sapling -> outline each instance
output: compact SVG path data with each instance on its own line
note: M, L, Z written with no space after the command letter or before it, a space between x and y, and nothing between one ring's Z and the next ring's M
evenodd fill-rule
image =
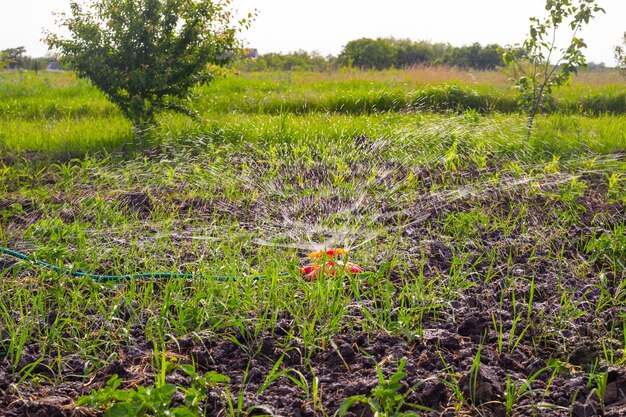
M622 44L615 46L614 50L615 58L617 62L617 68L621 71L623 75L626 75L626 32L624 32L622 42Z
M530 136L536 115L550 96L554 88L565 85L580 68L586 69L586 59L583 52L587 45L579 35L585 25L599 13L605 13L603 9L596 4L596 0L546 0L545 9L549 15L543 19L534 17L530 18L531 25L527 39L522 44L511 47L504 53L503 58L506 64L513 70L515 85L520 94L519 103L524 110L528 112L527 126L528 136ZM569 27L570 40L565 47L558 46L563 26Z

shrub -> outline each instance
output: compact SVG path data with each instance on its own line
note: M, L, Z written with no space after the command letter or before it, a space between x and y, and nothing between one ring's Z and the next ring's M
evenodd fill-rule
M46 38L49 47L60 49L62 57L72 65L79 77L87 78L109 98L138 129L155 125L155 113L168 109L193 114L183 102L190 97L190 89L197 84L208 84L215 76L210 64L221 65L233 58L240 45L236 37L240 29L232 23L234 17L229 7L231 0L93 0L85 6L71 1L71 15L61 15L60 24L71 33L68 39L49 33ZM248 27L252 14L238 22L239 26Z

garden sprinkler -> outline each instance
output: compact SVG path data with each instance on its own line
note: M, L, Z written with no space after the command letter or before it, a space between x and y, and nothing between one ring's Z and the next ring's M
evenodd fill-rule
M352 262L344 262L334 258L343 256L349 253L348 249L336 248L325 249L309 253L308 256L311 259L320 259L327 258L327 260L322 264L315 262L313 264L299 268L300 275L304 276L307 280L312 281L318 278L322 274L327 274L333 277L343 269L346 273L355 274L359 274L363 272L363 268L360 266Z

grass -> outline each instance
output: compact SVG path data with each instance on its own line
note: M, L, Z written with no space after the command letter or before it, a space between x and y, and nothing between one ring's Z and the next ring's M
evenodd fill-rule
M0 127L0 245L29 253L32 257L76 270L113 274L162 271L204 274L196 279L107 283L63 276L0 256L0 372L10 381L0 387L11 399L1 407L35 407L48 389L61 394L69 405L119 374L109 387L130 402L152 395L165 397L165 408L186 405L190 410L231 416L302 412L306 415L358 415L358 403L391 416L414 413L567 415L579 407L605 407L618 401L605 394L619 387L607 373L626 362L624 237L626 119L619 115L550 114L540 117L530 140L526 139L524 116L457 109L444 113L399 111L393 99L408 96L417 88L447 91L447 85L419 86L418 69L407 72L334 74L319 81L319 75L254 74L246 78L220 80L213 89L199 91L198 109L205 121L199 124L177 115L164 115L149 144L134 144L129 124L89 86L64 74L8 81ZM362 276L343 274L307 283L298 273L308 251L328 247L351 247L349 258L370 272ZM177 395L203 387L196 403L176 399ZM350 111L325 111L324 106L337 102L352 106ZM319 103L314 112L284 103ZM501 85L475 87L508 95ZM102 397L94 407L112 407L112 398ZM355 97L372 98L363 108ZM237 280L214 280L212 276L230 276Z
M374 72L350 71L326 74L312 73L264 73L222 78L207 88L198 89L194 107L207 121L216 121L219 126L223 125L219 119L233 114L260 115L282 115L327 113L350 115L411 114L423 112L433 112L461 114L467 111L483 113L514 113L518 105L514 90L502 80L503 75L499 73L481 73L468 80L464 72L456 70L424 68L400 71ZM130 144L132 136L129 125L106 99L86 82L75 79L73 75L64 73L48 73L43 75L7 73L0 77L1 90L0 95L0 143L12 149L36 149L69 153L76 148L76 154ZM572 85L562 89L555 95L554 109L570 115L621 115L626 107L626 92L622 83L615 82L613 74L607 73L603 79L594 73L579 76ZM489 79L497 81L488 84Z

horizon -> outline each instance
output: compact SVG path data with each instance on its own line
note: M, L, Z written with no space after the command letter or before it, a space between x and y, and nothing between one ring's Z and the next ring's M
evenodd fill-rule
M543 17L545 0L529 0L518 6L511 1L483 0L471 4L454 0L441 0L434 5L423 1L389 0L389 7L381 8L380 3L372 0L332 2L328 0L321 0L315 3L284 0L234 0L232 6L243 14L256 9L258 14L250 29L244 32L241 37L247 47L257 49L260 55L274 52L283 54L301 51L337 57L347 42L362 38L384 38L409 39L416 42L446 43L456 47L478 43L482 45L497 44L504 47L522 42L527 35L530 17ZM66 10L70 0L26 0L22 2L4 5L0 18L0 50L24 46L28 56L41 57L50 52L41 40L44 30L60 32L54 22L53 12ZM600 14L583 29L581 36L589 46L585 51L588 62L613 67L615 63L613 48L621 42L626 27L620 18L626 14L626 2L608 0L597 4L605 8L607 14Z

